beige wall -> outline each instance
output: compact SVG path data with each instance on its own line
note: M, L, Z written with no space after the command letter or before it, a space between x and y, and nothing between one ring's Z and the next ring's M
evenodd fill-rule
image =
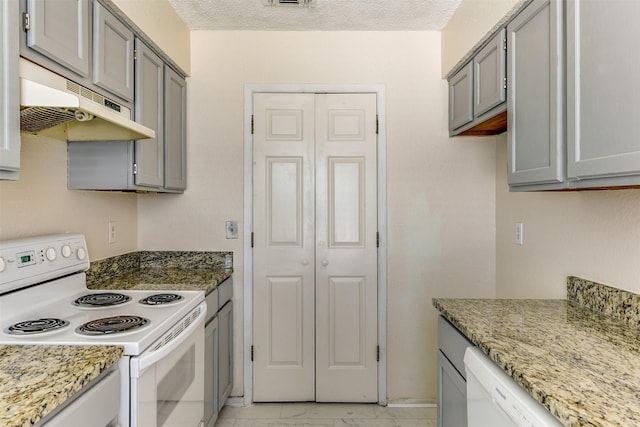
M489 32L512 7L521 2L521 0L464 0L442 32L442 63L441 72L444 77L456 64L463 57Z
M190 73L190 32L186 25L176 13L167 0L110 0L123 12L180 67L188 74Z
M640 190L509 193L506 178L506 134L498 137L497 173L496 185L497 247L497 296L505 298L566 298L566 276L574 275L640 294ZM523 222L524 245L520 246L514 244L516 222Z
M43 132L48 136L35 136L22 133L21 162L20 180L16 181L0 181L0 240L18 238L51 233L82 233L86 236L90 260L100 259L137 250L137 202L135 194L67 190L67 144L62 139L61 126ZM108 243L108 221L116 221L117 225L118 241L112 245Z
M224 220L237 219L243 234L243 93L245 84L270 83L385 84L386 93L388 216L388 395L391 400L413 399L435 401L437 386L436 355L436 312L431 305L431 297L494 296L495 256L495 141L490 138L449 139L446 130L446 84L440 77L440 33L414 32L192 32L192 75L189 87L188 190L183 196L139 195L139 242L142 249L166 249L181 248L233 250L235 254L235 345L236 357L233 395L242 395L242 240L224 240Z

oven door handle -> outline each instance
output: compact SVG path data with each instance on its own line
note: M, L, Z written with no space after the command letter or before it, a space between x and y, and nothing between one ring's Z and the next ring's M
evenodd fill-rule
M142 375L143 371L156 363L179 347L184 341L188 339L195 330L204 322L206 315L206 309L204 309L197 318L178 335L165 345L150 353L136 358L131 358L131 373L133 377L138 378Z

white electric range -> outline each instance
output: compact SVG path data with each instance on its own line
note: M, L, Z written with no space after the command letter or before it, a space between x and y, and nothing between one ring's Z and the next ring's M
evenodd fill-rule
M146 291L130 290L116 291L87 289L85 272L90 266L84 235L72 234L45 236L0 242L0 344L29 345L115 345L124 347L124 356L118 364L120 375L120 401L117 424L123 427L153 427L164 426L197 427L202 425L204 409L204 322L206 311L203 291ZM96 425L114 425L110 418L106 423ZM95 403L97 412L100 402L98 398Z

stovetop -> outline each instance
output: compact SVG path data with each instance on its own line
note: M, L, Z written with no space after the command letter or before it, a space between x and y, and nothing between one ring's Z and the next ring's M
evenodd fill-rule
M0 344L69 345L123 345L125 355L139 355L173 326L204 302L204 291L90 290L86 288L86 276L83 271L88 265L85 242L83 237L56 236L55 242L29 240L26 248L19 245L0 245L0 256L4 269L0 269L0 290L6 293L0 293ZM35 330L50 323L60 323L59 328L41 333ZM70 246L72 253L68 256L61 256L64 245ZM27 333L14 333L18 326L25 328ZM78 249L84 249L80 253L83 259L77 258ZM62 277L48 280L60 273ZM103 330L104 325L114 330ZM47 281L37 282L45 276ZM55 257L48 248L56 251ZM134 329L126 329L133 324Z

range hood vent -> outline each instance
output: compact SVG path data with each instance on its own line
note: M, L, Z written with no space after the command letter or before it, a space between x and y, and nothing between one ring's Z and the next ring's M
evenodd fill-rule
M20 57L20 78L21 92L20 125L23 132L35 133L51 127L66 123L68 141L116 141L155 138L155 131L131 120L131 113L130 109L93 91Z

